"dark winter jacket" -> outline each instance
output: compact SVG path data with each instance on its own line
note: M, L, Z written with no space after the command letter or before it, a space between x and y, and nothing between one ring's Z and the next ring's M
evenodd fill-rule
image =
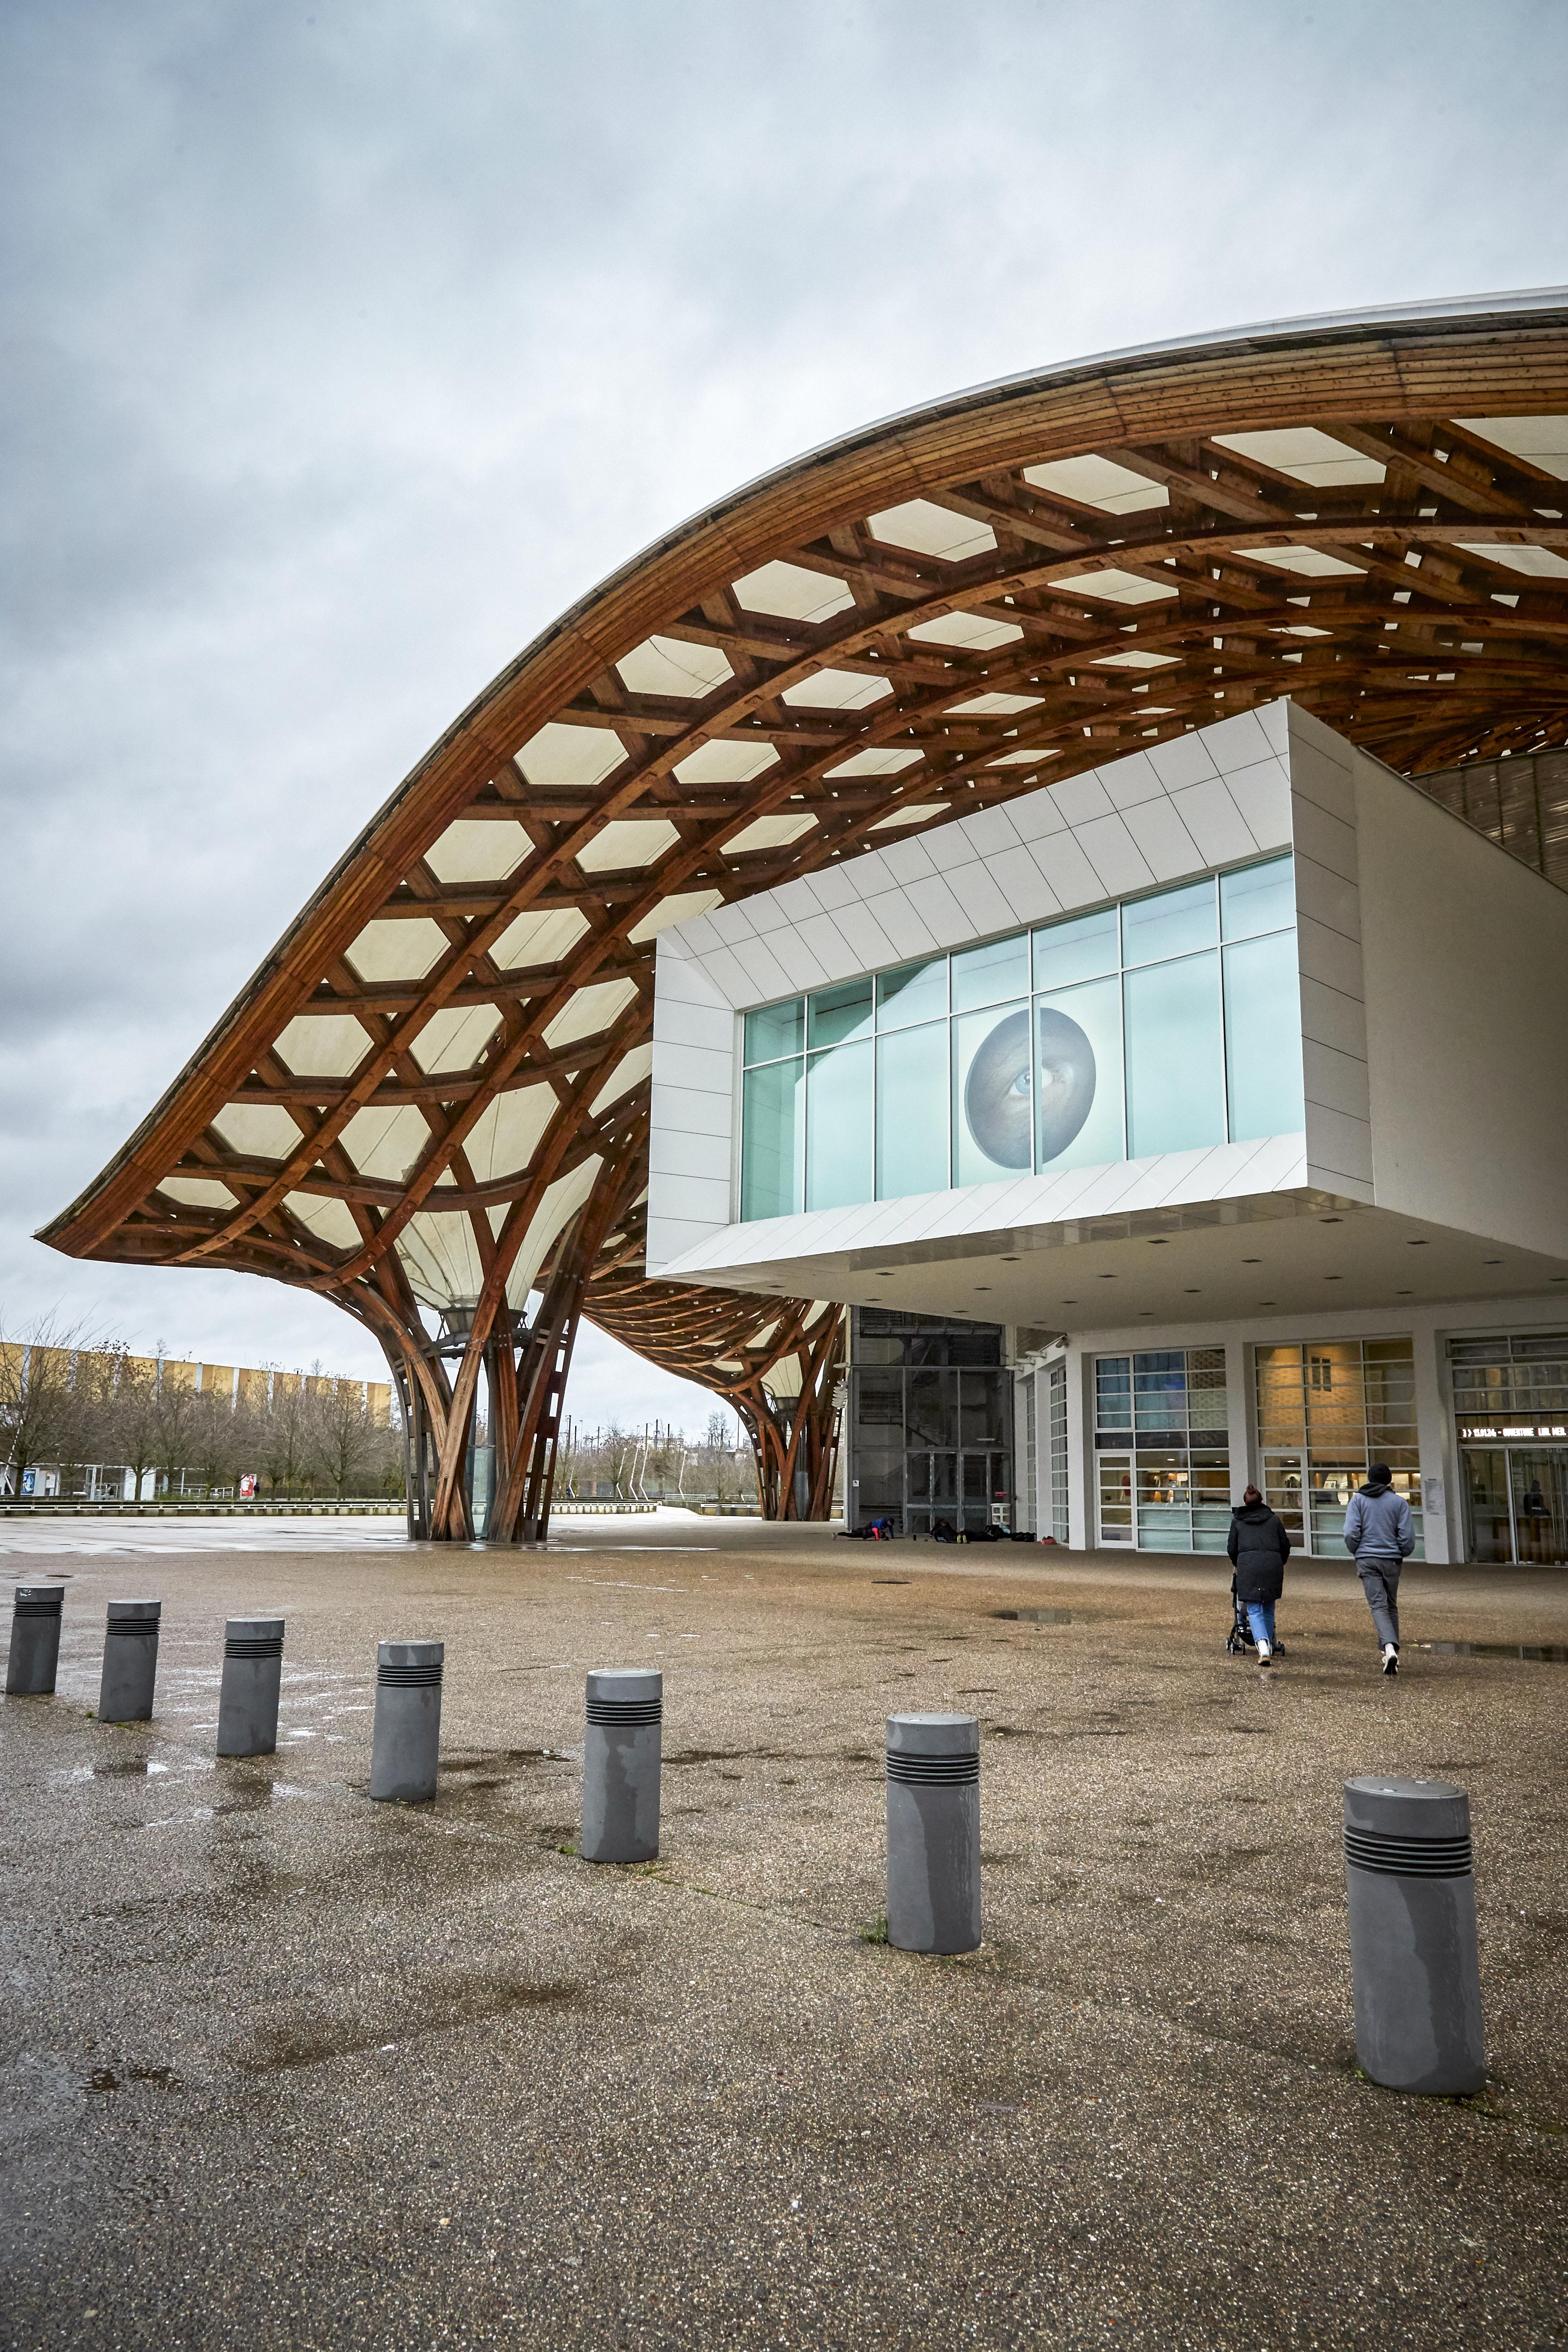
M1399 1561L1412 1556L1415 1540L1412 1514L1407 1501L1387 1486L1369 1482L1352 1495L1347 1510L1344 1532L1345 1546L1358 1559Z
M1289 1537L1279 1517L1263 1503L1235 1506L1226 1549L1236 1569L1235 1588L1238 1600L1261 1603L1278 1601L1282 1593L1284 1563L1291 1549Z

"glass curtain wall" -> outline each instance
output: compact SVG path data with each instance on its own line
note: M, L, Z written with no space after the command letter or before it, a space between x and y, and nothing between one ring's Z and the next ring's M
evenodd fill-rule
M748 1013L743 1039L742 1219L752 1220L988 1182L1019 1172L1094 1165L1300 1129L1304 1116L1292 861L1288 856Z
M1224 1551L1228 1532L1231 1504L1225 1350L1214 1348L1159 1350L1100 1357L1096 1360L1096 1454L1100 1542L1163 1550Z
M931 1535L943 1526L955 1534L988 1523L1013 1524L1013 1374L1002 1366L1002 1328L864 1307L854 1311L850 1382L851 1503L854 1525L887 1513L904 1535Z
M1297 1548L1343 1559L1343 1517L1352 1491L1364 1483L1373 1460L1389 1466L1394 1486L1411 1505L1416 1537L1415 1557L1424 1557L1422 1502L1415 1416L1413 1342L1407 1339L1317 1341L1257 1349L1256 1368L1258 1431L1266 1499L1281 1518Z
M1466 1491L1468 1557L1479 1564L1556 1564L1568 1559L1568 1334L1559 1332L1450 1341L1449 1353L1458 1447Z

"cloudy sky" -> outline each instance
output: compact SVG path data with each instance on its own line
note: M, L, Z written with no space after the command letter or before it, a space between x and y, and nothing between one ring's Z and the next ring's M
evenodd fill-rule
M5 710L0 853L0 1320L14 1327L51 1309L207 1359L380 1370L373 1344L336 1309L245 1276L75 1266L29 1237L103 1165L373 809L463 704L552 614L639 546L707 500L825 437L965 384L1105 349L1296 313L1552 284L1568 278L1568 10L1560 0L9 0L0 22L4 180ZM573 1376L578 1414L702 1418L707 1401L592 1337Z

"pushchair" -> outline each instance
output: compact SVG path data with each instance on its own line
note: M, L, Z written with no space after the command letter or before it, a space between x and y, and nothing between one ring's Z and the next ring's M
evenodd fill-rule
M1234 1572L1230 1589L1233 1606L1233 1620L1227 1634L1226 1646L1228 1654L1240 1654L1245 1651L1256 1651L1257 1646L1245 1605L1237 1595L1236 1576ZM1273 1654L1277 1657L1283 1654L1284 1645L1276 1638L1272 1645Z

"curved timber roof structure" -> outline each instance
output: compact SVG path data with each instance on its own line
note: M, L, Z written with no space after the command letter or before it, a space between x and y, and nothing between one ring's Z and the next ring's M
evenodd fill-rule
M377 1331L430 1422L441 1466L431 1532L463 1532L458 1454L485 1349L516 1346L519 1425L501 1438L521 1451L545 1355L534 1433L551 1423L578 1309L646 1355L758 1411L830 1376L832 1310L647 1282L640 1242L656 934L698 912L1285 694L1407 775L1568 742L1568 291L1268 326L1084 362L976 389L844 437L707 509L582 598L482 692L381 809L123 1150L40 1238L78 1257L245 1269L323 1291ZM439 1310L460 1368L449 1381L421 1310ZM520 1316L537 1293L532 1372Z

